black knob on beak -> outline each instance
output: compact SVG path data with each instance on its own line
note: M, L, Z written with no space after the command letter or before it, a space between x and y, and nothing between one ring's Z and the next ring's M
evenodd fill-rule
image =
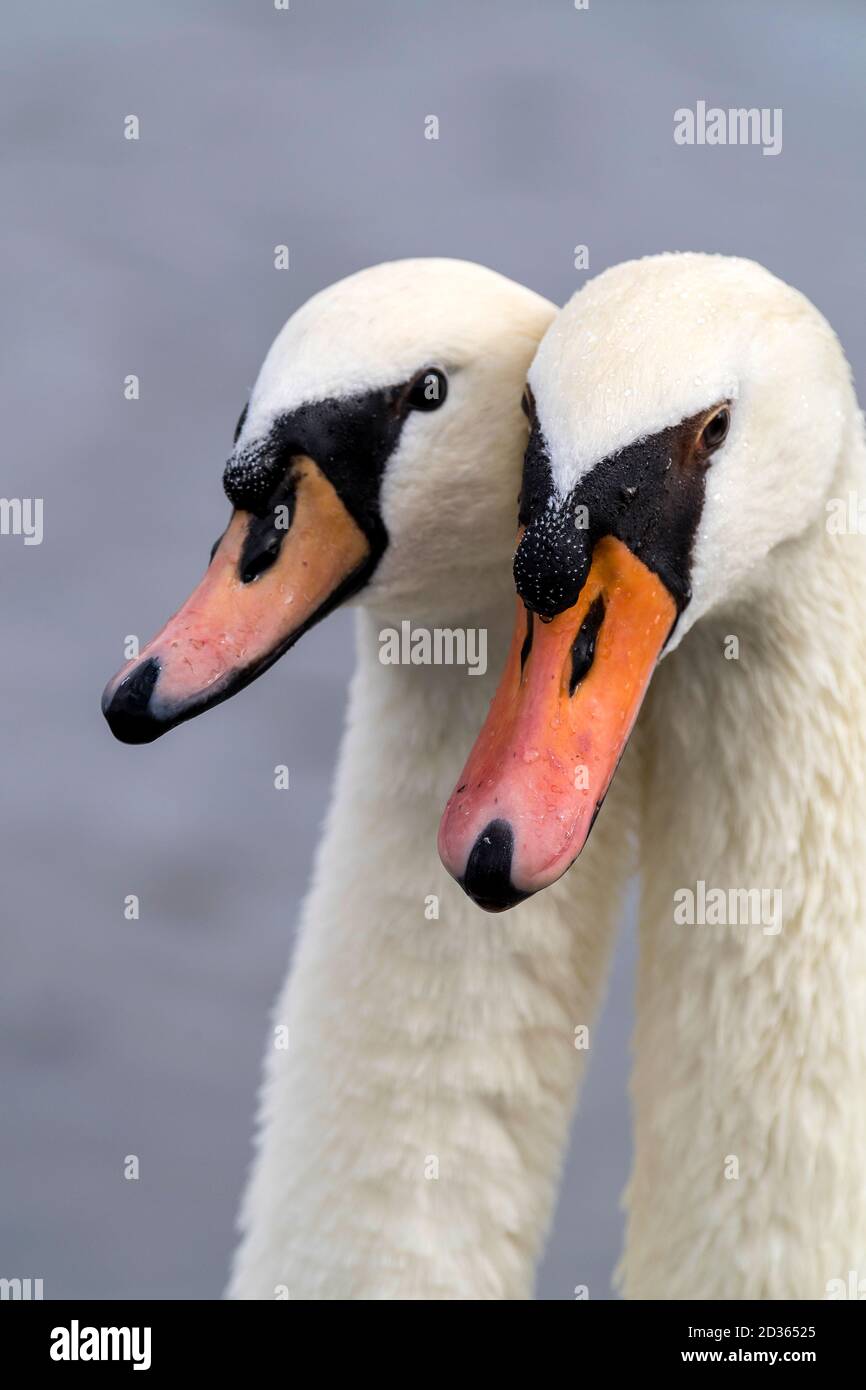
M265 443L255 443L230 458L225 467L223 479L224 489L229 500L235 508L261 514L272 493L280 480L283 471L273 449Z
M513 570L517 591L528 609L536 613L543 619L549 619L571 607L577 600L589 574L592 556L592 541L588 530L577 527L573 509L566 505L555 507L548 505L532 519L526 528L514 557Z

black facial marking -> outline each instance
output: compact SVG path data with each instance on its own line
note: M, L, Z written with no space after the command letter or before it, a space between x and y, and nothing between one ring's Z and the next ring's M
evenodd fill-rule
M247 417L248 409L248 404L244 406L244 407L238 419L233 436L233 443L236 443L242 430Z
M380 488L387 462L397 444L406 418L414 406L409 396L423 375L384 389L302 405L276 420L267 436L247 446L227 461L223 486L232 505L253 514L239 561L239 573L244 583L250 583L274 563L291 525L297 493L297 461L302 455L310 458L333 485L344 506L363 532L370 546L370 556L353 578L353 593L367 582L386 548L388 537L380 512Z
M629 446L596 464L564 500L556 496L544 434L537 420L533 424L525 457L519 519L525 530L515 556L514 572L517 589L525 604L545 620L573 606L584 586L596 543L608 534L620 540L663 581L681 611L689 601L691 558L694 537L702 511L709 454L725 436L718 426L707 448L701 428L705 411Z
M578 685L588 673L594 660L597 637L605 614L604 598L599 594L590 606L572 645L572 666L569 684L569 696L573 696Z
M547 445L535 412L533 403L530 432L524 456L518 519L521 525L528 526L546 506L553 493L553 485Z
M526 633L522 646L520 656L520 662L521 676L524 670L525 665L531 651L533 640L533 613L528 609L526 609L526 618L527 622Z

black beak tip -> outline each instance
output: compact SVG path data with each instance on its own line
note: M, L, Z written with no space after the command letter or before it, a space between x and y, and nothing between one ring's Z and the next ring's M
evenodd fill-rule
M160 667L157 659L151 657L132 670L113 691L108 687L102 696L102 711L114 736L120 741L127 744L146 744L154 741L170 726L154 717L149 708L152 694L160 673Z
M513 851L513 829L507 821L500 819L490 822L479 834L469 856L465 872L460 884L469 897L483 910L493 913L507 911L530 895L515 887L511 879L511 863Z

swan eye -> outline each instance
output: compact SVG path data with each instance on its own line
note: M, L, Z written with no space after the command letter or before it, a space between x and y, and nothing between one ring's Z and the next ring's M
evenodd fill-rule
M711 417L704 426L698 441L698 448L702 453L707 454L718 448L727 436L730 425L730 409L725 405Z
M446 376L441 370L431 367L425 369L413 382L406 396L406 408L422 411L432 411L438 409L444 402L447 396L448 384Z
M234 431L233 440L233 444L236 444L247 416L248 410L248 404L244 406L244 407L239 417Z

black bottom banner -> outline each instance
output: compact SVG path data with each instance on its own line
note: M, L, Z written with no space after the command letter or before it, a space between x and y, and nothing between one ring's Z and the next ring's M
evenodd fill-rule
M323 1302L318 1311L291 1301L267 1303L171 1302L1 1302L0 1323L6 1360L19 1374L48 1371L50 1378L84 1374L98 1377L100 1368L158 1378L186 1373L248 1371L264 1365L307 1375L306 1357L313 1351L325 1371L338 1330L359 1374L375 1374L376 1366L361 1364L359 1333L373 1331L372 1323L345 1325L346 1306ZM586 1301L573 1304L560 1327L576 1340L568 1345L575 1367L603 1367L612 1373L636 1365L650 1373L699 1366L810 1366L823 1371L861 1362L864 1316L832 1303L635 1303ZM420 1330L438 1339L447 1331L428 1313ZM455 1350L442 1348L442 1369L453 1373ZM478 1352L491 1348L485 1328L476 1328ZM406 1334L402 1314L399 1325L385 1323L385 1336ZM390 1358L380 1342L376 1363L383 1371ZM429 1370L438 1359L428 1343L423 1366ZM463 1349L458 1356L464 1367L474 1359ZM458 1321L454 1330L465 1335L468 1329Z

